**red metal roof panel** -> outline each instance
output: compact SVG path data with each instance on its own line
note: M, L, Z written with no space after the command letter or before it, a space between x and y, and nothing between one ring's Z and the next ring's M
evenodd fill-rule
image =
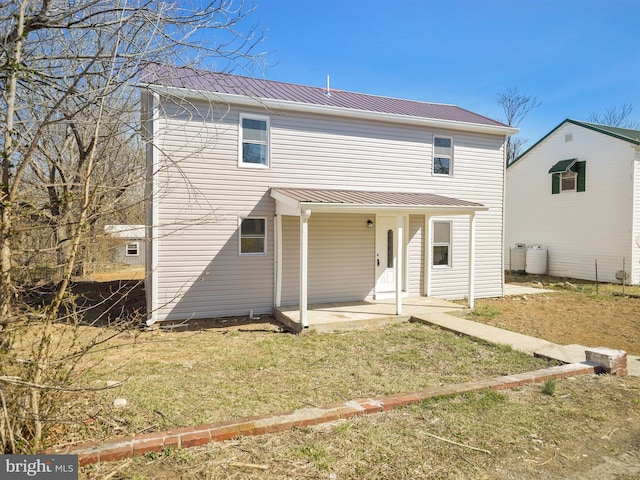
M179 67L154 64L147 64L141 73L141 83L180 88L191 90L247 96L262 99L279 100L314 105L407 116L495 126L506 126L500 122L453 105L432 103L386 97L332 89L328 96L325 88L308 86L194 69L187 67Z
M318 203L351 205L394 206L439 207L483 207L481 204L444 196L428 193L400 192L379 192L347 190L303 189L279 188L272 188L272 190L299 202L306 203Z

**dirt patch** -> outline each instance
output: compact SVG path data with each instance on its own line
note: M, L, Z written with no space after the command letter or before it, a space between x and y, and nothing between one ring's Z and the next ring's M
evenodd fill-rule
M578 344L590 347L602 346L624 350L629 354L640 355L640 287L627 287L623 296L621 286L601 285L597 294L593 284L574 281L569 282L552 279L539 286L555 289L550 293L477 300L475 312L466 315L473 320L565 345L570 344ZM538 281L526 279L519 284L526 285L537 285Z

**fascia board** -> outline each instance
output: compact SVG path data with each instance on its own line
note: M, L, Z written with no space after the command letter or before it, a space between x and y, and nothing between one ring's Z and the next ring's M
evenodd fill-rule
M140 85L161 94L184 98L191 98L222 102L233 105L264 108L268 110L280 110L304 113L312 113L364 120L387 122L445 129L460 131L507 136L517 134L520 130L514 127L486 125L473 123L402 115L377 112L355 110L346 108L309 104L280 100L268 99L239 95L214 92L198 91L174 87L161 86L152 84Z
M424 214L428 212L434 214L434 212L441 215L465 215L480 211L487 211L490 209L484 206L472 207L438 206L427 206L421 207L414 205L405 205L393 204L389 205L371 204L350 205L306 202L299 202L300 210L310 210L311 212L324 213L378 213L382 212L386 213L413 214Z
M414 205L378 205L374 204L360 205L346 205L331 203L322 203L298 202L299 208L289 210L290 214L299 216L301 211L309 210L313 213L394 213L400 215L423 215L427 214L432 215L467 215L477 212L485 212L490 209L484 206L471 208L467 207L417 207ZM282 211L282 215L288 215Z

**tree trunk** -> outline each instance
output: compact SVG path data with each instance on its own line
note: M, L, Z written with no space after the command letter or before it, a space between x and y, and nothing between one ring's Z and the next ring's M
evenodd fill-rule
M6 93L7 110L6 115L6 125L4 135L4 150L2 154L2 184L0 188L0 316L7 316L11 311L13 289L11 273L12 259L11 239L13 227L11 186L14 150L14 119L16 111L17 86L21 63L24 38L24 19L28 2L23 0L19 8L16 20L16 38L12 48L9 52L8 65L8 75Z

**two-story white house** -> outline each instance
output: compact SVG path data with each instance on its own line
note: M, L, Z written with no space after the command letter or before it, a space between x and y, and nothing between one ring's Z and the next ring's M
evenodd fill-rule
M626 284L640 284L640 131L602 125L568 119L563 121L516 159L507 169L506 213L505 220L506 241L505 262L509 266L511 250L516 244L539 245L547 249L547 271L550 275L618 283L624 276Z
M150 64L142 72L143 124L147 142L148 175L147 206L147 284L148 322L270 313L278 306L300 305L300 322L305 325L308 304L395 298L398 314L405 296L429 296L452 299L501 296L503 292L503 231L504 147L506 137L518 130L456 106L397 99L182 68Z

